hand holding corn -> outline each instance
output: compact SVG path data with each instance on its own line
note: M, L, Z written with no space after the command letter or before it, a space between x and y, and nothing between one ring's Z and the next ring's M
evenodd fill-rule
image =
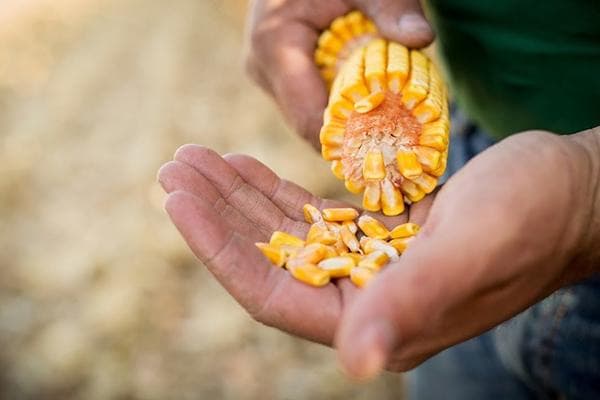
M294 128L317 149L321 148L319 141L319 131L321 127L323 111L327 104L327 92L326 87L314 62L314 53L320 33L328 28L330 24L335 18L346 14L353 10L359 10L374 21L382 36L411 48L421 48L432 42L434 35L424 16L419 0L254 0L247 24L247 39L248 49L246 65L250 76L268 93L272 96Z
M485 151L468 164L437 193L409 206L410 221L406 214L384 220L390 228L409 221L423 227L398 261L382 269L364 289L359 289L347 278L336 278L324 286L316 288L296 280L286 270L274 266L253 243L268 241L274 231L286 231L304 239L309 230L301 205L309 202L320 210L347 206L317 198L294 184L280 179L263 164L247 156L235 155L222 158L211 150L198 146L185 146L160 171L159 180L169 194L165 208L192 250L236 300L258 321L304 338L337 347L343 367L354 377L371 377L385 367L394 371L408 370L445 348L474 336L502 322L559 288L589 276L600 269L600 129L561 137L541 132L520 133Z

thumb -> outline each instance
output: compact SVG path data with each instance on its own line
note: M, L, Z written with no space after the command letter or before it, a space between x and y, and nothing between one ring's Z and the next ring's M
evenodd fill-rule
M421 48L430 44L434 39L435 35L431 26L425 17L419 0L351 0L352 5L370 17L375 23L381 34L388 39L396 41L410 48Z

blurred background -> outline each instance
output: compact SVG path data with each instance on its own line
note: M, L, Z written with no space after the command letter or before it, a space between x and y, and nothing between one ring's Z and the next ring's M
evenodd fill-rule
M221 152L245 152L257 157L287 179L293 180L322 196L341 197L344 188L331 175L325 162L285 126L273 103L246 79L243 69L243 29L246 4L243 0L0 0L0 399L168 399L401 399L401 376L388 374L369 384L352 383L339 371L333 350L297 339L252 321L191 254L162 210L163 192L155 181L156 170L185 142L203 143Z

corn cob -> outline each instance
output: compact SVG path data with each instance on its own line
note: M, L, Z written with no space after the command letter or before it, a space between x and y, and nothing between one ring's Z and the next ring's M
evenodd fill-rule
M305 220L311 224L305 240L285 232L275 231L272 235L269 243L256 243L257 247L274 266L286 268L293 277L302 282L317 287L327 285L331 279L349 278L357 287L362 287L390 262L396 260L406 249L409 243L419 231L419 226L413 223L406 223L389 230L379 220L367 215L359 216L358 210L351 208L329 208L321 210L307 203L303 208Z
M381 211L386 215L399 215L405 210L404 205L419 201L436 188L438 178L445 172L448 151L449 127L447 92L437 67L422 52L408 49L401 45L379 37L372 23L359 12L355 11L345 16L337 18L328 30L321 35L315 55L316 62L330 88L329 102L324 114L324 121L320 134L323 158L331 163L331 170L337 178L344 180L348 191L363 196L363 208L373 212Z

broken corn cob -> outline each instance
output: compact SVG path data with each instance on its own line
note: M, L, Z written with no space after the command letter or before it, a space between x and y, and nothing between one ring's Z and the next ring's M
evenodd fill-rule
M295 279L316 287L327 285L331 279L348 278L358 287L362 287L390 262L396 260L419 231L419 226L413 223L402 224L389 231L380 221L368 215L359 216L359 211L352 208L329 208L321 210L307 203L303 208L305 220L311 224L305 240L285 232L274 231L268 244L260 242L255 244L270 262L277 267L285 267Z
M374 212L381 211L386 215L398 215L405 211L404 204L419 201L436 188L438 179L445 171L448 153L449 129L447 91L437 67L423 53L379 37L372 23L359 12L355 11L336 19L328 30L321 35L314 59L331 89L320 136L323 158L331 163L331 170L337 178L344 180L348 191L363 196L363 208Z

